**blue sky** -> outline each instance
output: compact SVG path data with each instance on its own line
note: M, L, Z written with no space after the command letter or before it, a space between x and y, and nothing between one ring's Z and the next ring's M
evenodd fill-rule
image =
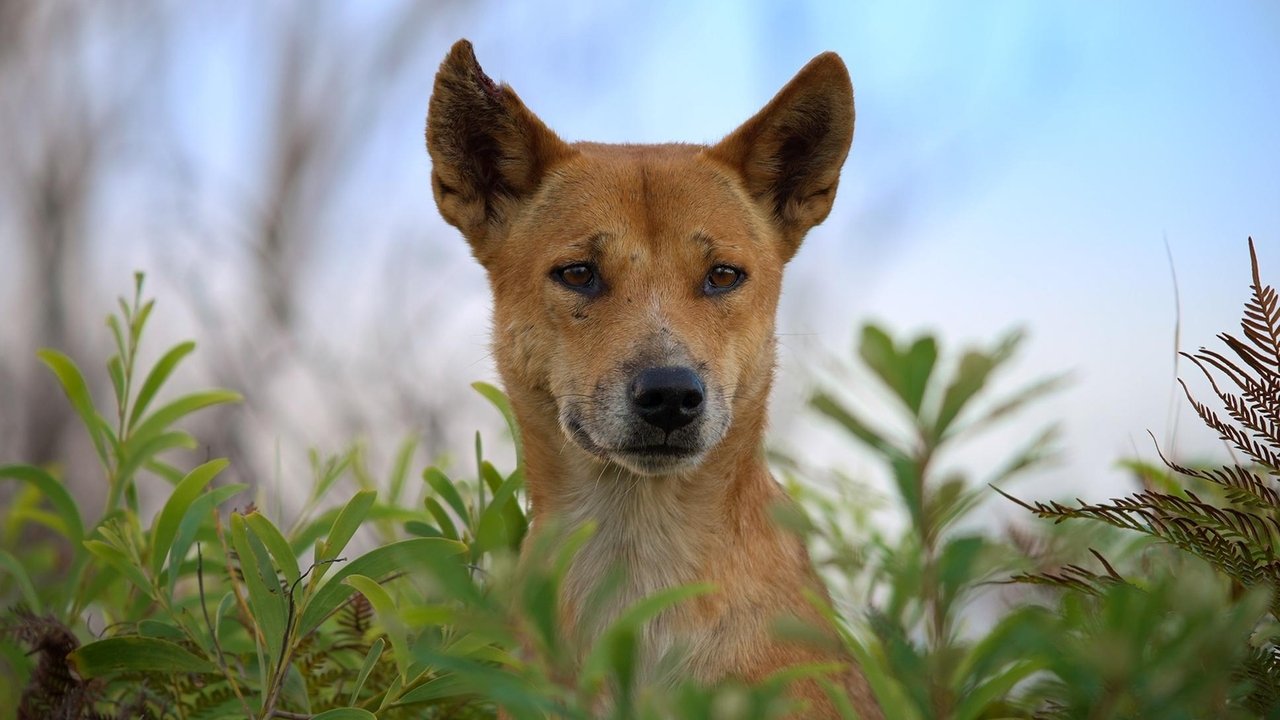
M857 326L871 318L901 332L936 331L951 347L990 340L1017 325L1032 337L1009 385L1055 371L1073 371L1076 383L1023 424L981 449L980 461L1041 421L1064 420L1066 462L1040 482L1061 494L1102 494L1122 479L1111 465L1136 449L1150 457L1147 429L1165 439L1173 380L1174 297L1165 242L1179 277L1183 348L1192 348L1235 326L1248 281L1245 237L1253 234L1270 278L1280 278L1280 5L1262 2L689 2L668 1L609 4L592 2L478 3L449 6L419 39L420 55L379 115L364 152L351 160L345 219L323 242L331 253L313 273L308 308L336 344L356 343L386 298L380 268L410 255L422 268L418 306L404 309L431 349L415 357L423 375L455 395L471 380L494 376L487 358L487 285L455 231L438 220L431 199L421 126L435 66L457 37L470 37L488 73L514 86L528 105L567 140L714 142L752 114L814 54L831 49L843 55L856 85L857 130L833 214L810 237L789 271L781 313L782 353L775 415L778 441L857 465L800 411L811 379L833 357L847 357ZM251 134L264 87L254 67L255 24L270 13L206 9L191 16L169 78L181 137L196 165L211 169L210 193L245 192L262 139ZM1184 418L1176 447L1190 454L1218 452L1216 443ZM353 44L383 7L359 2L342 11ZM340 46L321 58L342 62ZM474 397L476 417L484 417L483 401Z
M474 40L481 61L494 76L512 84L533 109L566 138L611 141L713 141L745 119L814 54L831 48L845 57L856 87L858 124L835 211L810 237L790 271L782 313L784 377L802 376L823 355L847 356L854 327L871 318L903 331L934 330L955 345L988 341L1011 326L1026 327L1032 337L1010 383L1054 371L1073 371L1074 387L1047 405L1034 420L1065 419L1066 463L1041 481L1063 492L1104 492L1122 479L1111 464L1136 448L1150 457L1149 429L1164 440L1173 383L1173 331L1176 314L1165 241L1179 276L1183 347L1192 348L1235 326L1248 281L1245 238L1252 233L1274 278L1280 270L1280 6L1264 3L1127 2L1123 3L725 3L649 3L605 10L589 5L492 6L456 30ZM806 386L783 379L775 411L797 444L808 445L812 426L793 422ZM1183 418L1176 446L1190 454L1218 452L1214 439Z

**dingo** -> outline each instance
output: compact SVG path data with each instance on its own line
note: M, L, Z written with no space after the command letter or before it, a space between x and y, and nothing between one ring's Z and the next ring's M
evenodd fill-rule
M510 86L496 84L480 69L469 41L455 43L437 73L426 128L434 198L443 217L462 232L488 276L494 299L493 344L496 362L520 426L535 530L543 517L557 517L565 527L593 520L599 528L575 558L565 579L561 613L583 647L623 608L660 588L709 581L717 591L676 606L650 622L641 643L641 667L651 683L675 680L654 676L668 650L683 650L679 676L709 683L730 677L752 682L796 664L835 661L845 669L836 677L863 718L882 717L861 672L844 652L774 637L773 621L789 615L835 633L806 596L828 597L800 538L772 524L770 506L788 500L767 469L761 443L775 358L775 316L783 268L810 229L828 216L854 130L853 91L845 66L833 52L815 57L760 112L716 145L615 145L564 142L527 109ZM806 717L836 717L836 707L813 680L796 683L791 694L809 707ZM609 573L619 568L625 580L604 611L588 614L583 605Z

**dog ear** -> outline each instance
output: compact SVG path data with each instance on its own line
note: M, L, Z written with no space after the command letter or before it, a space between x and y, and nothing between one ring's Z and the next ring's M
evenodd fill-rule
M708 151L708 155L727 164L739 174L747 190L781 231L785 243L784 256L788 260L798 248L805 233L826 218L833 204L841 168L851 145L855 120L853 90L846 67L837 54L828 51L814 58L757 114Z
M575 152L528 110L510 86L496 84L481 70L469 41L460 39L452 48L437 72L426 123L426 144L432 160L432 190L442 217L463 232L482 264L491 251L491 245L501 236L513 210L535 190L549 168Z

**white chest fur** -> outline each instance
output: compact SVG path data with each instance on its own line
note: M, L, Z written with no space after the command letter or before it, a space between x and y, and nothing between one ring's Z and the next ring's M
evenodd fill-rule
M704 532L706 511L680 491L678 478L637 477L619 469L602 475L597 482L585 482L574 488L573 500L566 518L569 530L591 522L596 529L574 559L565 578L562 597L581 652L585 652L629 606L659 591L700 580L702 558L699 549ZM680 669L679 657L693 647L702 645L703 638L694 636L687 606L676 606L659 614L644 625L639 650L640 681L661 683L670 678L658 676Z

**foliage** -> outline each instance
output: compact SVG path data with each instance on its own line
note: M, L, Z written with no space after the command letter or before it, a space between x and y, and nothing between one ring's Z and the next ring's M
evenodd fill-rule
M34 544L34 552L0 551L0 596L19 601L0 622L0 655L16 683L0 683L0 699L21 718L355 718L490 717L499 704L513 717L599 717L609 704L613 717L685 717L770 718L783 710L784 677L753 686L731 683L711 689L685 685L660 694L634 683L636 640L644 621L701 588L675 588L643 600L618 619L587 654L582 673L566 681L567 650L555 607L560 577L576 544L538 554L554 560L516 576L512 559L529 526L522 504L522 470L503 474L486 457L476 437L476 479L456 480L434 466L422 471L422 501L406 503L415 444L404 442L385 482L375 482L358 447L332 459L312 455L312 491L299 517L286 528L249 501L247 485L218 482L228 462L216 458L182 471L174 452L198 446L176 423L205 407L239 400L235 394L212 389L156 404L163 386L195 345L187 341L170 349L144 374L137 353L154 301L143 300L141 275L132 298L107 320L118 350L107 366L115 403L105 411L95 405L82 372L71 359L52 350L40 351L85 426L108 485L107 506L92 525L52 468L0 465L0 477L26 486L3 515L5 548ZM146 523L137 480L144 473L169 484L167 497ZM493 387L476 386L513 423L505 398ZM344 481L357 487L345 504L324 507Z
M965 609L987 583L1006 575L1024 561L1015 547L973 526L974 516L987 494L985 486L971 484L964 473L946 464L955 446L991 428L1064 383L1061 376L1045 379L993 400L987 398L994 378L1016 351L1022 336L1013 333L987 349L970 349L949 369L940 362L937 340L927 336L900 345L875 326L864 327L857 355L873 380L851 383L887 399L888 408L878 410L876 424L867 421L853 403L824 390L815 395L811 404L871 452L892 482L896 510L903 516L905 528L899 535L881 534L851 540L866 547L860 558L872 596L882 598L868 615L860 654L873 686L895 718L977 718L1009 715L1014 709L1009 698L1011 690L1043 667L1022 638L1028 625L1042 615L1031 608L1014 609L979 639L967 638L961 623ZM985 480L990 484L1015 478L1051 459L1055 432L1051 427L1037 434ZM859 554L835 527L849 514L836 505L817 525L823 544L845 548L837 555L852 556ZM850 597L852 606L866 604Z
M1217 467L1188 467L1160 457L1171 473L1138 466L1145 487L1136 493L1099 503L1026 502L1007 496L1038 516L1060 523L1072 520L1108 525L1154 538L1180 552L1151 550L1132 576L1124 577L1097 550L1093 553L1106 572L1098 575L1076 565L1061 573L1025 573L1014 579L1065 588L1085 597L1072 597L1074 623L1067 630L1073 642L1088 638L1107 658L1079 643L1063 645L1083 654L1055 656L1061 691L1054 705L1066 716L1081 716L1088 708L1109 707L1107 717L1280 717L1280 624L1280 558L1276 557L1280 530L1280 499L1274 480L1280 473L1280 318L1275 289L1262 283L1256 252L1250 239L1252 285L1242 321L1243 339L1225 332L1218 336L1230 353L1203 348L1185 356L1201 371L1226 410L1226 419L1192 395L1185 382L1179 381L1197 415L1244 459Z
M708 587L673 587L634 604L577 660L555 609L565 568L592 528L582 528L566 543L526 549L542 561L517 569L514 557L528 530L520 465L506 473L489 461L477 435L472 478L434 467L416 472L416 443L405 441L386 470L373 472L360 445L331 458L312 453L309 499L289 523L260 510L248 485L225 481L226 460L190 461L197 441L177 426L202 409L239 400L235 394L213 389L168 399L168 383L195 345L181 342L144 369L138 351L151 309L138 276L134 293L107 322L117 352L106 365L113 401L100 406L75 362L54 350L40 352L81 421L103 473L106 504L95 519L61 481L56 467L0 465L0 478L17 484L0 520L0 632L0 704L23 718L492 718L500 706L512 718L773 718L786 716L788 673L751 685L652 687L636 677L636 649L646 620ZM982 504L1003 487L1054 457L1054 429L1033 434L998 466L980 475L958 463L965 448L1064 383L1056 376L1001 395L997 380L1020 346L1017 333L949 361L931 336L900 343L874 325L863 329L857 355L860 395L829 389L816 393L811 405L871 456L891 492L878 506L864 484L838 473L824 489L800 480L817 472L808 461L777 453L774 459L805 511L780 511L778 521L808 535L815 559L831 584L844 635L890 719L1280 717L1278 586L1280 411L1280 310L1275 291L1261 283L1255 256L1253 296L1246 307L1243 339L1222 335L1230 354L1204 350L1188 356L1205 374L1226 415L1188 397L1199 416L1246 459L1220 467L1128 461L1142 488L1106 503L1018 502L1055 525L993 533ZM509 407L498 389L478 383L479 391L516 427ZM166 487L157 508L147 504L149 483Z

